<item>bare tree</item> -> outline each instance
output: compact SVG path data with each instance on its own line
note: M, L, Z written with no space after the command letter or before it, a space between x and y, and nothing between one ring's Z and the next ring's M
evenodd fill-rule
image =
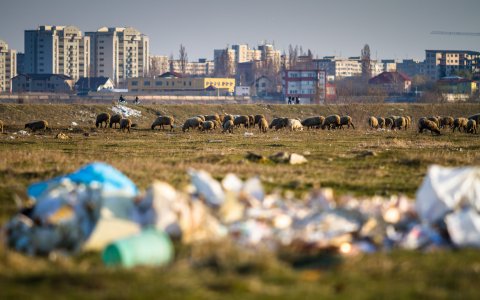
M188 61L188 55L185 46L182 44L180 44L179 53L179 57L180 71L183 76L184 74L185 76L187 67Z
M298 59L298 46L293 47L292 45L289 45L289 58L288 56L289 62L289 67L290 69L294 69L296 67Z
M169 61L169 68L171 73L175 72L174 59L174 58L173 54L170 54Z
M365 44L365 45L361 51L361 59L362 73L362 77L369 79L370 78L372 73L371 70L371 61L370 48L368 44Z

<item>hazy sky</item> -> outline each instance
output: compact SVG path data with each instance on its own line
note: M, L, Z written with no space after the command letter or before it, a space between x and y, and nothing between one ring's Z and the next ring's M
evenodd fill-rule
M151 42L150 53L158 55L178 55L179 44L183 43L186 47L190 61L200 57L213 58L213 48L224 48L227 44L246 43L253 46L264 40L274 43L281 50L287 50L289 44L302 45L304 50L310 48L314 54L320 56L331 55L358 56L364 44L369 43L373 58L424 58L424 49L457 49L480 50L480 37L429 35L432 30L480 32L480 0L264 0L158 0L110 1L95 0L2 0L0 7L0 39L4 40L14 49L23 52L24 29L34 29L39 25L76 25L83 31L94 31L103 26L132 26L149 36Z

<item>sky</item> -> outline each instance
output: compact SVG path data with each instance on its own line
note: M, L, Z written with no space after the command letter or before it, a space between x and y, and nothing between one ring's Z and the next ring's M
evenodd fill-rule
M443 49L480 50L480 36L446 36L429 34L433 30L469 32L480 32L480 0L269 0L137 0L133 1L117 0L2 0L0 7L0 38L8 43L11 48L23 53L24 45L24 29L36 29L40 25L75 25L82 31L94 31L103 26L114 27L132 26L150 37L150 54L155 55L173 55L178 58L179 44L185 45L190 61L200 58L213 59L213 49L224 48L228 45L246 43L253 47L264 41L275 44L278 50L287 52L289 44L302 46L305 51L309 49L319 58L327 55L350 56L359 56L364 45L369 44L373 59L401 59L405 58L424 59L426 49Z

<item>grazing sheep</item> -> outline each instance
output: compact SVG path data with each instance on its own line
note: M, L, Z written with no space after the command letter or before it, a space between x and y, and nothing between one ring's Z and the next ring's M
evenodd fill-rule
M480 113L473 115L468 117L468 120L475 120L477 128L476 128L478 132L478 127L480 124Z
M282 119L283 118L274 118L271 122L269 126L269 129L272 129L278 125Z
M323 122L325 119L325 117L321 116L313 116L315 117L310 117L306 119L304 119L301 123L303 126L309 128L307 129L314 128L320 128L323 123Z
M477 134L477 124L475 120L474 119L470 119L467 121L466 128L466 133Z
M44 120L39 120L41 121L36 121L28 123L25 124L25 129L29 129L33 132L35 132L37 130L44 130L49 129L48 126L48 122Z
M164 129L164 126L170 126L170 131L173 131L174 125L174 118L169 116L160 116L152 123L151 128L153 130L156 128L154 127L160 126L161 129Z
M353 129L355 129L354 125L350 116L342 116L340 119L340 128L343 129L343 126L346 125L348 129L351 125Z
M321 127L323 131L326 128L328 128L328 130L337 128L340 124L340 116L335 114L336 115L333 115L327 116L323 122Z
M182 128L182 131L185 132L185 131L190 129L191 128L200 128L202 122L203 122L200 118L196 117L194 117L186 120Z
M126 129L130 134L130 129L132 125L132 121L130 119L126 118L122 118L120 121L120 130L123 132L125 132Z
M0 120L0 133L3 133L4 129L4 125L3 121Z
M248 128L250 123L249 116L245 115L240 115L242 116L237 116L234 120L234 124L237 128L238 127L243 124L245 128Z
M298 119L288 119L288 121L287 125L290 129L292 131L298 131L296 130L302 131L303 129L303 127L301 123Z
M208 131L213 130L215 126L213 121L205 121L201 123L201 130L204 131Z
M259 123L262 118L265 118L266 119L264 115L260 114L258 114L254 116L254 126L258 124L260 128L260 123Z
M203 116L205 117L205 121L220 121L220 116L218 114L215 114L211 115L207 115Z
M205 116L201 115L197 115L199 116L195 116L201 119L203 121L205 121Z
M433 133L435 133L438 135L440 135L441 134L438 126L435 122L426 118L420 118L418 122L419 133L421 133L425 130L429 130L433 136Z
M370 128L374 129L378 129L379 125L378 119L376 117L372 116L370 116L368 120L368 124Z
M277 118L273 119L269 126L269 129L275 128L275 130L278 130L287 126L288 124L288 118Z
M385 128L385 118L381 117L376 117L378 124L378 128Z
M265 117L261 118L258 122L260 131L266 133L267 131L267 129L269 126L268 122Z
M427 118L427 119L437 124L437 127L441 126L440 125L440 117L432 116L430 117Z
M387 128L392 126L394 122L394 119L390 118L392 117L388 117L386 118L385 119L385 127Z
M112 128L112 125L115 124L115 127L113 128L117 128L116 124L119 124L120 126L120 120L122 119L122 115L118 114L114 114L116 115L113 115L110 119L109 127Z
M225 114L223 117L223 119L222 124L223 124L228 121L230 120L234 121L234 117L233 115Z
M234 126L234 122L232 120L228 120L223 123L223 129L222 133L226 132L227 130L229 133L233 133Z
M97 115L96 120L96 125L97 129L98 127L102 128L102 124L104 123L105 124L104 128L106 128L110 121L110 114L108 113L101 113Z
M452 128L452 132L455 132L455 128L456 130L458 127L458 131L462 131L461 130L465 132L468 120L465 118L461 117L459 118L455 118L453 124Z
M250 115L248 116L249 120L249 126L254 127L255 123L255 119L253 115Z
M406 130L407 128L407 122L405 117L399 117L394 120L394 123L391 128L393 130L397 128L401 130L402 129Z
M444 128L448 126L448 127L452 127L453 126L454 118L450 116L444 116L446 117L441 117L439 121L439 128L443 129Z
M406 115L408 116L405 116L406 124L406 128L409 127L413 126L412 125L412 117L410 115Z
M214 129L221 128L221 124L219 120L214 120L212 121L214 125Z
M223 124L225 116L226 115L219 115L219 120L221 124Z

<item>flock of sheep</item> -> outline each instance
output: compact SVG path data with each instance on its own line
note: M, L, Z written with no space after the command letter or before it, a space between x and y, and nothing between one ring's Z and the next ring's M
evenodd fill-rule
M197 129L201 131L209 131L217 129L221 129L224 134L226 132L233 133L234 129L242 126L245 128L253 128L257 125L261 132L267 132L268 129L278 130L283 128L287 128L292 131L296 131L313 128L320 129L342 129L345 127L355 129L351 116L340 116L336 114L330 115L326 117L322 116L316 116L307 118L303 120L292 118L275 118L269 123L264 115L242 115L220 114L212 114L210 115L199 115L189 118L183 123L182 128L183 132L193 129ZM466 118L454 118L450 116L442 116L423 117L418 120L418 129L420 134L427 129L432 133L440 134L440 130L448 127L455 131L455 129L468 133L477 133L477 129L480 119L480 114L476 114ZM378 117L371 116L368 120L369 127L373 129L387 128L396 129L406 129L412 126L412 116L400 116ZM104 123L106 128L108 123L111 128L118 123L122 131L129 131L132 126L131 120L123 118L118 114L111 116L107 113L102 113L97 116L96 125L98 127ZM173 130L175 119L170 116L159 116L151 125L152 130L159 126L162 130L166 126Z
M418 120L418 126L419 134L428 129L433 134L441 135L440 129L451 128L453 133L457 129L466 133L476 134L477 132L480 119L480 114L476 114L466 118L462 117L454 118L451 116L439 116L423 117ZM401 116L379 117L371 116L368 120L368 125L372 128L376 129L380 128L403 129L409 128L412 124L412 120L411 116Z
M193 129L197 129L201 131L211 131L217 129L221 129L224 134L226 132L233 133L234 129L242 126L246 128L253 128L258 125L260 131L265 133L269 129L280 130L278 129L287 128L293 131L303 130L305 127L309 129L313 128L320 129L342 129L346 126L355 129L351 116L340 116L336 114L330 115L326 117L320 116L309 117L303 120L292 118L275 118L269 123L264 115L246 115L212 114L210 115L200 115L189 118L183 123L182 128L183 132ZM449 116L439 116L423 117L418 120L418 131L421 133L426 130L436 134L440 135L440 129L450 128L453 132L457 129L466 133L476 134L480 120L480 114L476 114L466 118L462 117L456 118ZM406 129L412 126L412 120L411 116L398 116L380 117L370 116L367 121L369 128L374 129L389 128L393 130L398 129ZM104 127L117 128L117 123L120 130L130 132L130 128L135 127L130 118L124 118L119 114L115 114L111 117L109 113L99 113L96 118L96 127ZM160 116L150 125L153 131L157 126L164 130L166 125L172 131L174 128L175 119L170 116ZM48 129L48 122L43 120L26 123L25 128L33 131ZM3 122L0 120L0 129L3 133Z

